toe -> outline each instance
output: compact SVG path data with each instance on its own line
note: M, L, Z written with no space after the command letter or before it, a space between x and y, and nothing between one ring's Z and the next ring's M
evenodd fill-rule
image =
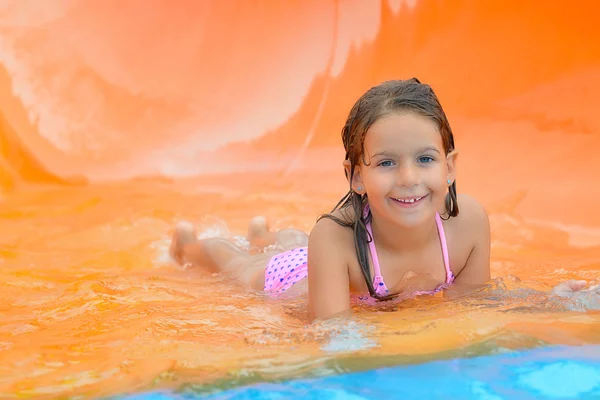
M194 225L192 223L185 221L177 223L174 231L172 241L169 252L172 258L179 264L183 264L183 247L187 244L192 242L196 240L196 233Z

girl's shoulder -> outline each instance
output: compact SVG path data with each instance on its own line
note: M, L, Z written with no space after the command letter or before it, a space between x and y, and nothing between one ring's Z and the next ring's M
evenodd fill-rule
M490 238L490 228L489 219L486 211L482 205L473 197L466 195L459 195L458 199L459 215L443 222L451 260L450 261L454 273L457 277L466 266L471 259L480 258L482 267L489 269L489 256Z
M353 231L352 224L354 223L355 211L350 207L345 207L323 215L319 219L311 231L311 235L316 235L330 238L331 239L345 241L344 239L352 238Z
M348 255L355 254L354 247L354 233L353 229L354 217L354 212L351 207L345 207L323 215L320 217L309 234L309 255L322 252L333 253L338 254L340 259L344 259L345 262L349 262Z
M486 210L475 198L467 195L460 195L458 198L459 214L444 223L450 255L450 262L453 272L456 277L456 283L471 285L478 285L490 280L490 262L491 236L489 220Z
M470 195L461 194L457 196L459 212L457 216L448 220L448 225L453 225L461 229L476 230L472 233L476 234L479 229L485 229L489 223L488 215L485 209L479 201Z

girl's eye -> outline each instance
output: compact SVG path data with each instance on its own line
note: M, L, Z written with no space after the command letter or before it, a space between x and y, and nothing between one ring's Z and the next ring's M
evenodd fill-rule
M393 164L393 162L389 160L385 160L387 161L383 161L378 164L380 166L386 167L394 165Z
M428 156L422 156L418 159L420 163L429 163L435 160L432 157Z

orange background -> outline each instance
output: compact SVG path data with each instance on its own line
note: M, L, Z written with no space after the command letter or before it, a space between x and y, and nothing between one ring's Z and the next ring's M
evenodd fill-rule
M493 232L492 275L505 280L514 274L534 288L569 278L599 279L600 247L599 179L600 163L600 37L597 2L580 0L565 5L557 2L396 0L384 1L209 2L49 0L45 3L9 1L0 6L0 145L1 257L0 354L0 393L51 397L57 393L106 395L158 386L177 387L187 381L212 382L250 372L269 377L306 375L300 365L322 366L318 332L300 342L264 339L259 332L288 330L305 336L302 320L249 294L241 295L220 278L177 269L166 258L169 228L181 217L195 221L204 234L242 233L252 215L266 214L276 227L293 226L308 231L319 213L329 210L345 192L340 131L351 105L365 90L383 80L415 77L433 86L447 112L459 150L458 190L479 198L490 212ZM505 339L501 331L542 343L598 343L599 315L589 312L584 322L569 314L531 315L515 321L500 315L483 317L467 307L462 325L444 321L445 309L435 309L436 333L417 335L400 342L387 335L401 326L391 315L366 314L367 322L378 324L379 354L439 355L493 339L494 346L523 347L528 339ZM433 319L406 311L416 326ZM268 363L298 366L285 373Z

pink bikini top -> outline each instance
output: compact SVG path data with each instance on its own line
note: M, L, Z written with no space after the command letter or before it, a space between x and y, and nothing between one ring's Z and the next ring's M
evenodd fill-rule
M446 275L446 281L444 284L440 284L436 289L429 291L417 291L413 293L414 296L423 295L432 295L440 291L445 288L454 281L454 275L450 267L450 265L447 244L444 230L442 220L438 212L436 212L435 218L438 232L440 239ZM373 285L376 293L380 296L384 296L390 293L389 292L381 274L379 262L372 232L371 223L369 222L366 227L371 239L369 243L369 247L373 265L374 272ZM365 214L369 214L368 204L365 209ZM365 300L362 295L359 299Z

